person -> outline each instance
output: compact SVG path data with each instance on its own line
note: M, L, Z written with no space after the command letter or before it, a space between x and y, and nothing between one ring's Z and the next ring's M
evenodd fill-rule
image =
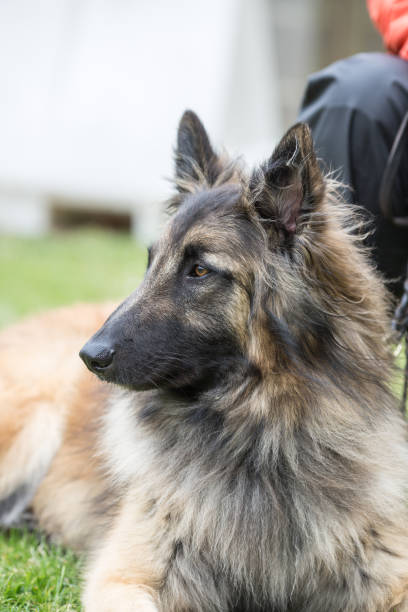
M318 154L325 169L336 171L335 176L345 185L344 196L350 203L362 205L373 219L373 232L368 242L373 246L373 256L380 270L389 282L390 288L398 297L402 293L408 256L408 227L398 227L381 214L379 199L380 185L393 143L404 116L408 111L408 0L368 0L368 7L371 16L383 35L389 53L362 53L340 60L309 77L297 120L307 122L311 128ZM408 217L408 147L403 154L392 190L392 214L398 217Z

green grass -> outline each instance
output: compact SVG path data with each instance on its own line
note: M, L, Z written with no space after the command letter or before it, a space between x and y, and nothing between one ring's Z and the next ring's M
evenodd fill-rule
M393 392L401 404L402 399L403 387L404 382L405 360L405 344L403 343L399 353L396 357L395 361L396 365L396 371L391 384Z
M25 315L52 307L82 301L99 301L125 297L137 286L143 274L146 261L145 250L127 235L90 230L58 233L40 240L8 237L0 237L0 326L4 326ZM79 610L80 570L81 563L73 553L52 545L39 534L12 530L7 533L0 534L0 612L64 612L70 610Z
M19 239L11 237L0 237L0 326L8 323L24 315L47 308L80 301L99 301L109 298L120 298L125 296L135 288L143 275L146 259L145 250L127 235L90 230L58 233L42 239Z
M7 534L3 535L0 541L0 612L35 611L48 612L61 611L72 611L80 609L80 582L79 577L81 562L71 552L49 544L43 536L25 531L10 530Z

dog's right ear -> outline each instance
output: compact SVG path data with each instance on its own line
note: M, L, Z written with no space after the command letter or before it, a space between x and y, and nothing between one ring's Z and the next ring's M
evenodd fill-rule
M298 123L288 130L281 140L270 158L259 168L254 171L250 180L250 190L254 206L261 219L271 222L284 237L293 240L294 236L304 230L313 212L317 211L324 197L325 191L325 183L315 154L312 136L310 130L306 124Z
M176 184L180 193L185 193L191 191L191 184L200 183L209 186L213 185L216 181L220 173L219 160L212 148L206 131L197 115L192 110L186 110L181 118L178 129L177 142L177 146L175 154L176 164Z

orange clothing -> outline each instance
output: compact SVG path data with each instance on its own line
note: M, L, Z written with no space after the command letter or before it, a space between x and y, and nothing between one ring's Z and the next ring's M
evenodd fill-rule
M368 11L372 20L382 35L386 48L391 52L407 60L408 60L408 0L367 0Z

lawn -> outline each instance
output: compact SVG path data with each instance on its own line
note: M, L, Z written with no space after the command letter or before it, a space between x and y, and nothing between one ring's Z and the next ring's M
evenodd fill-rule
M81 231L58 233L40 240L34 239L20 239L0 236L0 327L24 315L51 307L82 301L99 301L110 298L122 298L138 285L143 274L146 262L146 249L140 246L126 234L105 232L94 230L81 230Z
M0 608L1 612L38 611L48 612L61 611L72 611L80 609L80 572L81 560L75 557L73 553L52 545L41 535L24 531L11 530L0 538Z
M97 301L124 297L137 286L143 274L146 263L146 250L125 234L104 232L93 230L82 230L55 234L41 240L0 237L0 327L12 322L27 314L60 305L83 301ZM0 612L63 612L80 609L79 592L81 560L76 558L71 552L52 545L42 536L34 532L12 530L7 533L0 534Z

